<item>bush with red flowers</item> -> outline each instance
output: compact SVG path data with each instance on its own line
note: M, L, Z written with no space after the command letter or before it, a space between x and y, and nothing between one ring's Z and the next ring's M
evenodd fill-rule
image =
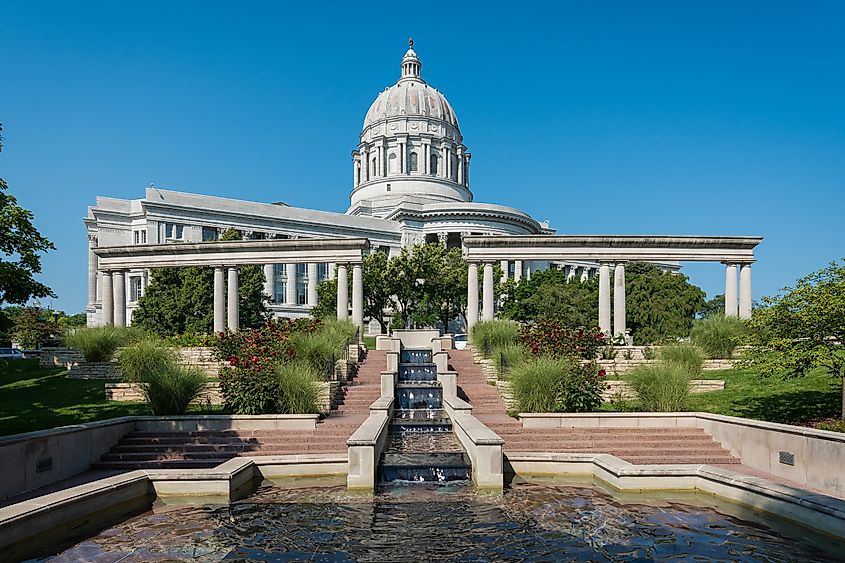
M265 371L271 371L276 365L292 359L295 355L293 348L289 345L289 336L293 333L311 333L318 329L321 321L308 318L301 319L273 319L260 328L254 329L245 329L234 332L220 333L215 346L216 356L221 360L236 368L260 372Z
M606 336L596 327L588 329L575 329L567 327L557 320L544 320L528 325L523 325L519 332L519 340L533 355L538 356L561 358L574 358L592 360L596 359L599 349L606 344Z

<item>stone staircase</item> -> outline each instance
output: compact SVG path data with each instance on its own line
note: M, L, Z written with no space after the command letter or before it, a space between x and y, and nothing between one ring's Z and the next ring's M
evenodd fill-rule
M96 469L121 470L183 468L211 468L231 458L241 456L267 456L274 455L346 453L348 438L368 416L370 404L380 396L380 374L386 367L386 352L370 350L355 376L347 382L341 404L312 430L243 430L176 432L130 432L92 467Z
M563 428L545 429L523 428L520 421L508 416L503 402L496 387L486 383L486 376L481 365L474 363L472 353L466 350L449 350L450 368L459 373L457 379L460 396L473 405L473 414L505 440L504 448L505 454L509 452L596 453L604 453L614 455L633 464L740 464L739 460L731 455L700 428Z

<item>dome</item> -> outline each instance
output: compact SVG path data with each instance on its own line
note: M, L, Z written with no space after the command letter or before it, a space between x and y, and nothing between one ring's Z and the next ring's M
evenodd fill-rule
M368 110L363 125L363 130L380 120L396 117L416 116L433 118L447 123L459 130L457 116L444 95L420 78L421 63L413 48L413 43L411 39L409 48L402 60L402 75L399 81L379 94Z

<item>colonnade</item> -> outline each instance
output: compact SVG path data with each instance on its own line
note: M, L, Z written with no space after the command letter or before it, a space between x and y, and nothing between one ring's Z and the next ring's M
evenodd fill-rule
M236 331L240 328L239 266L215 266L213 277L213 328L215 332ZM128 270L115 270L102 270L98 276L101 284L100 295L102 303L101 320L103 325L123 327L127 325L126 312L127 308L126 277ZM363 280L361 263L352 263L352 307L351 320L358 326L363 326ZM350 319L348 297L348 265L340 262L337 266L338 287L337 298L337 319ZM308 305L317 305L317 263L308 263L307 269L309 278L307 295ZM287 292L290 299L292 287L294 298L287 301L295 304L296 263L287 264L288 281ZM265 278L273 266L265 264ZM265 289L273 290L272 286L265 285Z
M276 290L275 264L264 264L264 274L265 280L264 293L270 297L271 303L290 305L300 305L298 298L298 281L299 275L296 262L284 264L286 282L284 295L281 301L275 300ZM317 286L319 281L318 262L308 262L306 266L305 277L306 282L305 305L312 307L318 303ZM335 265L331 263L326 264L329 274L333 275Z
M600 261L598 270L599 282L598 324L601 331L607 335L626 335L626 306L625 261ZM746 319L751 317L752 305L751 280L751 262L744 263L726 263L725 308L725 315ZM468 291L467 324L469 329L479 320L478 268L480 263L483 269L482 288L481 320L485 321L494 319L494 303L493 272L494 262L470 262L468 266ZM514 278L518 282L522 273L522 261L517 260ZM500 261L503 270L502 281L507 279L508 261ZM611 268L613 272L613 282L611 285ZM737 273L739 269L739 284L737 284Z

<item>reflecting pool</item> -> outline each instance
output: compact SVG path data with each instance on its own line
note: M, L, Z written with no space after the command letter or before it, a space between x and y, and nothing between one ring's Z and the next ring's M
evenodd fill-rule
M604 561L634 560L709 561L831 561L844 552L842 545L734 505L717 504L709 497L679 494L657 496L614 496L589 482L538 481L516 482L502 495L484 495L465 485L392 485L373 497L348 494L343 486L263 486L250 498L227 506L157 506L155 510L110 528L51 557L50 561L158 561L162 560L339 561L544 561L553 560Z

